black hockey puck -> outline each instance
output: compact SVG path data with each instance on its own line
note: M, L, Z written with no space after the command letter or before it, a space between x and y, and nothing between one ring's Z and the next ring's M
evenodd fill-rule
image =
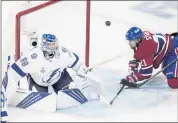
M32 44L32 46L37 46L37 42L35 41L33 41Z
M105 22L106 26L110 26L111 24L111 22L109 21L107 21Z

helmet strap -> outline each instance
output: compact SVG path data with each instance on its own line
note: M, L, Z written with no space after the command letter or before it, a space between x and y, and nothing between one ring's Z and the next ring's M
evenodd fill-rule
M139 42L136 42L136 47L138 47L142 41L141 37L140 39L139 37L137 41Z

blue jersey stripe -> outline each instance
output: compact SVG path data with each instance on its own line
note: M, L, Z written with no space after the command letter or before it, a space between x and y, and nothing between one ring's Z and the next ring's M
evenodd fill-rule
M79 57L74 53L73 53L76 58L75 62L72 64L71 68L75 66L79 59Z
M27 74L23 72L15 62L11 67L22 77L23 77Z
M143 74L151 74L153 69L153 67L151 67L147 69L140 69L140 73Z

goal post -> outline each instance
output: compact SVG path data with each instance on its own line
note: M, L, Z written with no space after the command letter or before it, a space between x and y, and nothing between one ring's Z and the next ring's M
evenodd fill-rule
M21 54L21 46L20 46L22 42L21 40L22 26L22 17L26 16L32 13L36 12L40 10L45 9L50 6L53 6L55 4L60 4L60 2L64 2L66 1L58 0L50 0L50 1L34 6L25 10L21 11L16 14L15 25L15 61L16 61L20 58ZM90 0L85 1L86 3L86 15L85 19L87 20L84 20L86 24L85 29L86 33L85 31L85 46L82 47L85 47L85 62L86 66L89 66L89 51L90 47L89 49L90 41L90 7L91 5ZM38 17L40 18L40 14ZM31 1L30 1L28 2L33 2ZM59 10L58 10L56 11L61 11ZM32 23L34 23L33 21ZM56 15L57 17L57 14Z

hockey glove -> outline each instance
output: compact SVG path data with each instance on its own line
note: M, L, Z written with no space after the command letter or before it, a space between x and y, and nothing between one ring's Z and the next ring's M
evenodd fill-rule
M77 73L76 71L77 75L83 78L86 78L84 77L83 76L79 74L81 72L85 74L87 74L87 73L92 71L94 69L91 67L86 67L85 65L81 65L77 71Z
M139 61L138 63L136 60L133 60L129 62L129 73L132 75L137 72L138 72Z
M129 87L136 87L136 83L137 81L135 77L131 75L129 75L125 78L127 79L122 79L120 83L121 84L125 85Z

